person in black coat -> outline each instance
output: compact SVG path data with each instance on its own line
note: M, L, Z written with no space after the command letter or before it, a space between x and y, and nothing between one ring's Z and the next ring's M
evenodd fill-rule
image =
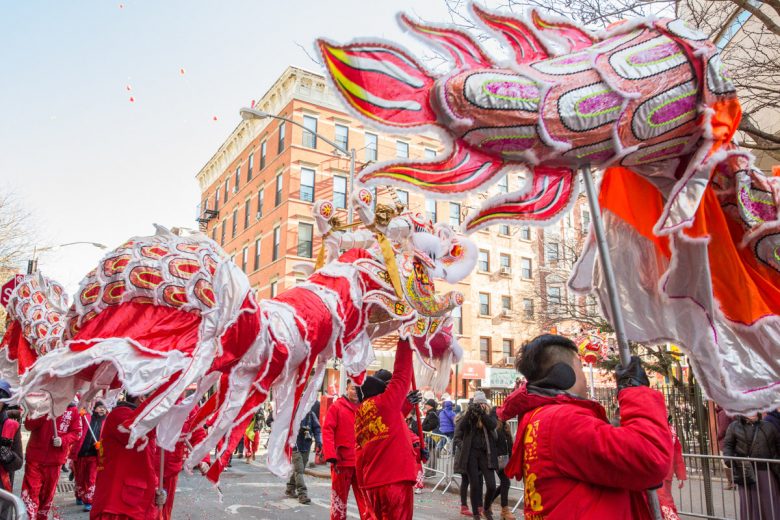
M497 418L497 409L495 406L491 411L491 416L495 418L497 422L497 426L495 433L498 459L499 465L497 469L500 484L493 495L485 503L484 509L489 510L494 500L500 496L500 502L502 510L500 520L515 520L515 516L512 513L509 507L508 496L511 483L509 478L505 475L503 466L505 466L512 454L513 438L510 428L509 423L502 421Z
M14 473L23 467L24 460L18 411L7 409L5 403L0 402L0 484L7 492L13 492ZM6 381L0 380L0 399L6 399L11 397L10 385Z
M428 399L424 406L425 419L422 422L422 430L425 432L437 432L439 428L439 420L437 412L437 402L433 399Z
M483 392L477 391L462 419L457 423L454 439L456 451L455 466L455 471L467 474L470 488L471 511L475 520L480 519L479 510L483 506L482 495L482 485L483 479L485 486L485 503L491 500L496 491L495 472L498 468L498 452L496 442L495 430L497 426L497 419L490 414L490 407ZM493 520L491 511L485 508L484 513L486 520Z

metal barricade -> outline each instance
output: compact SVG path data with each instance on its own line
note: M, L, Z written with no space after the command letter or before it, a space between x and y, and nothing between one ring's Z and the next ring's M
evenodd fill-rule
M676 484L672 484L672 495L679 513L688 517L715 520L735 520L744 518L764 520L773 520L780 517L780 460L692 454L683 454L688 478L681 490Z

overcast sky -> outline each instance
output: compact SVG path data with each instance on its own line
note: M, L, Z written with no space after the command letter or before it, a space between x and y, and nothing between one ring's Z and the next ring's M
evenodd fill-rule
M32 215L43 246L85 240L114 247L130 236L152 234L152 224L193 227L199 191L195 175L239 122L238 109L259 98L289 64L319 70L298 45L310 50L314 39L320 35L343 41L359 36L377 36L420 49L408 35L401 35L393 15L403 8L427 20L445 20L446 13L441 0L171 1L135 0L67 1L0 0L0 190L10 190ZM71 295L84 274L94 266L103 252L88 246L74 246L40 256L39 269L64 283Z

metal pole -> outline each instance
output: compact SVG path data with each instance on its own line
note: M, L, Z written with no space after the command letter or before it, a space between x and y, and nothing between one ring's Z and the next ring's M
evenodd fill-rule
M604 230L602 217L590 166L588 163L580 167L580 173L583 179L591 212L593 228L596 238L601 266L606 285L612 318L612 324L616 333L621 364L624 368L630 363L631 355L625 329L621 306L618 298L615 278ZM648 490L647 495L650 511L656 520L662 519L658 498L655 490Z
M594 375L593 364L591 363L589 364L590 380L590 387L591 399L595 399L595 390Z
M356 151L353 147L350 151L350 162L349 173L348 204L347 208L348 216L348 224L352 224L354 220L353 209L353 197L355 178L355 163ZM342 362L339 375L339 393L344 394L346 390L346 381L347 377L345 368Z

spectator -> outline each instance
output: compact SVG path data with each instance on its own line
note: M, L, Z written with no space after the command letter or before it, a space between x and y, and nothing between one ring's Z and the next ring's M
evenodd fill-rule
M471 511L468 505L469 487L469 481L466 467L461 467L459 464L461 450L459 445L455 445L453 441L454 468L453 471L461 476L460 494L461 504L461 515L470 517L472 516ZM457 410L455 418L455 429L457 432L457 426L463 418L464 413L459 405L456 405ZM473 403L473 399L469 399L469 404Z
M15 472L21 469L24 460L20 429L20 425L18 421L10 417L5 403L0 400L0 483L3 489L9 492L13 492L13 485ZM7 399L11 397L10 385L5 380L0 380L0 399Z
M74 465L76 504L84 506L84 511L91 511L95 488L97 472L97 460L99 444L103 426L107 413L107 409L102 401L96 401L91 415L85 413L82 417L82 434L79 442L73 444L76 455Z
M261 407L254 415L248 426L244 436L244 454L247 464L255 460L257 450L259 446L260 438L260 433L264 425L264 413Z
M780 408L777 409L766 414L764 418L766 421L773 425L780 435Z
M491 500L496 491L495 472L498 468L498 457L495 433L497 422L496 418L491 416L489 404L483 392L477 391L462 419L458 422L454 437L455 445L459 447L456 465L467 473L470 487L471 512L475 520L479 519L483 504L482 495L482 482L484 478L485 490L485 505ZM483 512L485 520L493 520L490 510L486 508Z
M777 474L780 470L780 464L772 464L759 462L739 461L731 459L729 462L732 468L734 482L737 486L740 499L740 520L753 520L780 519L780 487ZM740 417L729 425L724 442L724 455L731 457L742 457L772 459L780 458L780 438L777 431L771 423L761 419L760 415Z
M528 382L512 393L498 410L498 418L505 421L519 416L518 443L505 470L509 478L523 478L525 489L525 518L576 518L580 520L651 519L644 490L660 486L671 464L672 440L669 434L663 397L660 393L649 389L647 377L638 358L634 357L628 367L617 369L621 427L609 425L604 408L596 402L587 399L587 382L576 346L571 340L558 335L544 334L524 345L516 366Z
M720 453L724 454L724 443L727 429L734 419L726 414L725 410L717 404L715 405L716 415L716 420L717 440ZM724 461L726 477L727 477L727 485L724 489L731 490L735 488L733 481L731 466Z
M302 504L310 504L311 500L308 496L307 489L304 478L304 474L310 453L312 443L314 443L317 451L322 450L322 441L320 425L317 417L311 409L304 417L301 422L296 441L292 455L293 472L287 484L286 495L295 498L297 493L298 501Z
M439 427L439 419L436 411L437 409L437 402L433 399L428 399L425 403L423 408L424 418L422 424L422 428L423 432L436 432Z
M661 509L664 520L680 520L678 514L674 500L672 490L672 481L676 475L679 483L678 486L681 490L687 477L685 462L683 457L681 444L672 424L672 417L670 414L668 418L670 434L673 440L673 460L668 473L664 481L663 487L658 490L658 496Z
M512 454L513 443L513 439L509 424L508 422L498 420L496 414L498 409L494 407L491 411L492 416L496 418L497 422L496 435L496 442L498 458L498 467L497 471L500 484L493 495L486 501L485 510L490 510L494 499L500 496L501 512L500 520L517 520L509 507L508 495L511 483L504 471L505 466Z
M356 470L355 443L355 415L358 405L357 389L352 380L347 380L345 395L339 398L328 408L322 431L323 447L323 453L326 462L331 464L331 495L330 516L331 520L346 520L347 514L347 503L350 487L353 489L360 517L365 519L368 510L365 495L358 485Z
M43 520L48 519L60 474L61 468L68 456L72 444L81 437L81 425L78 410L72 402L62 415L53 420L45 415L34 419L28 416L23 423L30 432L27 448L24 475L22 486L22 499L25 503L30 520Z
M438 413L439 425L439 432L445 437L452 440L454 436L455 426L455 417L456 413L453 409L453 403L448 400L443 402L442 410ZM444 444L443 439L440 445L440 449Z

